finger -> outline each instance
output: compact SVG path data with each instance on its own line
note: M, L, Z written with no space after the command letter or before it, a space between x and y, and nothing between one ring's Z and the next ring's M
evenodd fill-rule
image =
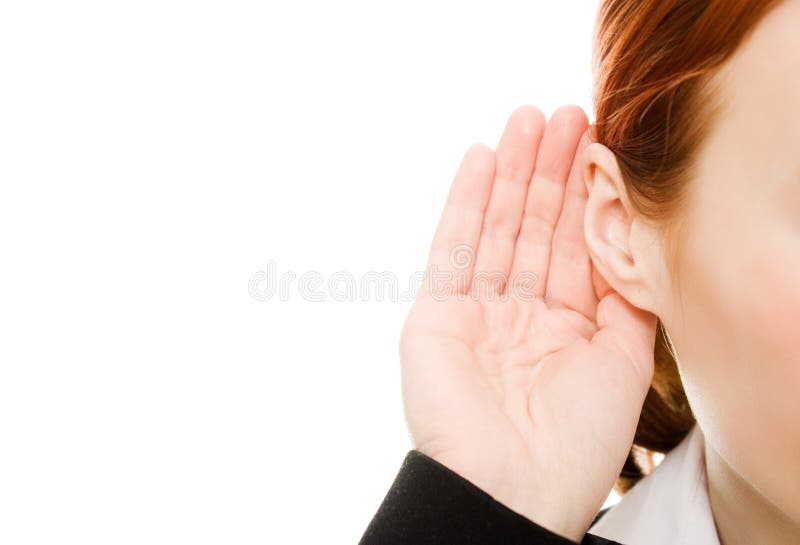
M474 280L478 280L478 274L485 274L484 280L491 279L495 289L502 291L509 273L514 254L514 246L520 226L527 191L539 145L546 122L544 114L534 106L522 106L511 114L497 148L496 155L495 175L478 246Z
M594 334L591 343L601 347L613 354L617 354L622 364L631 365L639 376L641 389L645 392L652 379L654 368L654 353L657 318L654 314L633 306L617 292L612 291L600 300L597 309L597 319L598 331Z
M477 248L485 211L490 195L494 173L494 152L488 147L482 144L475 144L467 150L451 185L446 202L431 244L426 274L423 283L423 294L446 296L451 293L465 293L469 287L475 263L475 248Z
M544 297L551 250L552 239L557 221L561 211L566 182L573 160L578 142L588 123L585 113L579 107L569 105L562 107L555 111L548 123L537 156L535 167L527 194L522 222L516 243L511 274L512 281L516 283L518 279L529 276L534 279L533 285L527 284L524 295L528 297Z
M613 290L610 285L604 277L599 272L596 267L592 266L592 280L596 297L598 301L600 300Z
M582 153L591 140L587 131L581 136L565 188L564 202L553 237L550 261L545 288L545 292L551 303L572 309L591 319L595 317L598 300L593 283L592 272L592 264L584 234L584 214L588 195L581 166Z

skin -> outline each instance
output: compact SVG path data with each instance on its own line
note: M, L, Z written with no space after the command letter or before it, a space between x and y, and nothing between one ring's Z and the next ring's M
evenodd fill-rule
M800 349L796 333L800 318L800 58L800 0L787 0L769 14L715 77L724 109L700 150L683 218L688 236L681 245L680 293L665 271L668 257L658 229L639 217L628 200L614 153L587 137L587 116L574 105L558 109L547 123L538 109L526 105L513 113L495 152L482 144L470 147L454 180L431 247L428 268L446 279L428 276L402 330L400 345L404 408L414 446L475 483L504 504L550 530L579 542L608 494L628 452L652 373L656 315L661 318L675 347L686 393L705 437L709 496L722 545L796 543L800 541ZM456 247L465 260L453 258Z
M765 17L755 32L718 75L718 87L724 90L725 110L702 151L697 179L693 181L688 224L693 235L685 250L684 309L677 308L674 301L660 299L653 310L664 319L679 355L681 372L689 400L706 438L706 456L711 504L723 545L800 543L800 344L797 336L800 313L800 61L800 1L786 1Z
M705 453L709 498L722 545L800 543L800 343L796 342L800 313L800 185L800 67L800 1L785 1L761 21L754 32L712 80L723 105L722 113L699 151L696 175L691 181L687 208L681 212L686 234L681 245L680 297L674 292L677 287L664 273L667 258L657 232L638 219L631 209L612 196L622 194L622 183L613 153L595 142L586 152L598 195L592 194L587 212L587 236L597 265L612 286L632 303L660 316L676 349L682 380L691 406L706 439ZM610 230L611 216L623 219L617 236L626 242L627 255L609 248L603 229Z
M683 211L684 235L680 250L681 267L676 286L665 274L667 258L659 235L624 204L622 182L612 151L594 142L586 154L595 185L587 211L587 236L595 263L612 285L629 301L660 316L677 351L682 380L690 403L706 439L705 453L709 496L720 541L723 545L800 543L800 395L800 346L796 340L800 317L800 157L800 39L796 31L800 22L800 1L784 1L762 21L712 81L723 103L722 113L698 153L698 170L689 187L688 207ZM617 235L628 249L623 253L609 246L607 231L621 217Z
M469 149L454 180L430 249L428 275L402 329L400 351L405 415L415 447L476 484L505 505L554 532L579 542L608 494L624 462L652 375L656 317L632 306L598 277L592 266L582 231L588 191L576 159L588 143L586 115L571 105L557 110L548 122L537 108L526 106L512 113L496 152L480 144ZM506 279L498 283L477 281L483 277Z

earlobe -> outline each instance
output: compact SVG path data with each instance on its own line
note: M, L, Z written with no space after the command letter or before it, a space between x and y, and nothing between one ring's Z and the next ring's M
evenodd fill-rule
M591 143L584 151L582 169L588 194L584 222L585 239L594 266L611 287L635 306L652 311L653 302L647 284L647 269L645 256L637 254L633 227L635 219L625 191L625 185L614 153L600 143Z

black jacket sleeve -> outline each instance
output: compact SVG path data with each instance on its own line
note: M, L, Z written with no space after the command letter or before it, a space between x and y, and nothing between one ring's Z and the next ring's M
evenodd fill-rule
M540 526L502 504L469 481L435 460L416 450L411 450L407 454L395 479L383 501L361 538L359 545L574 545L575 542ZM580 545L622 545L616 542L586 533Z

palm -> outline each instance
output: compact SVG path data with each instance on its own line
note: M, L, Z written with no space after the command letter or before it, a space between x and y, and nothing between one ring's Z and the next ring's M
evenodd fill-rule
M653 316L633 308L603 282L593 271L583 235L583 215L586 191L577 160L580 156L579 140L587 125L585 115L578 108L559 109L545 128L544 118L535 108L521 108L512 115L496 152L481 146L470 148L456 176L432 244L426 281L403 327L401 350L406 416L416 447L452 468L522 513L536 512L540 520L558 524L536 501L541 491L569 490L568 481L589 457L596 466L578 473L575 485L593 490L588 503L602 503L625 459L652 373L654 326ZM586 475L597 475L588 483Z

